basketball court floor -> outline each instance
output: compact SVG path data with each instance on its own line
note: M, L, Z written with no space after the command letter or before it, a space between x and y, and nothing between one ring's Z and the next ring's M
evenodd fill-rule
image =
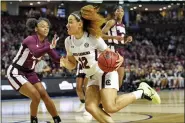
M112 114L111 114L113 118L116 123L131 123L129 122L136 123L184 123L184 90L164 90L159 92L161 99L162 103L159 105L155 105L150 102L143 100L139 100L116 113ZM97 123L97 121L90 116L86 115L83 114L83 112L77 113L75 111L78 107L80 103L80 102L77 97L59 97L55 98L52 98L62 119L63 123ZM29 108L30 100L26 99L17 99L15 100L3 100L2 103L1 122L4 123L29 123ZM39 117L39 123L53 123L51 116L48 113L43 102L41 102L39 108L38 119Z

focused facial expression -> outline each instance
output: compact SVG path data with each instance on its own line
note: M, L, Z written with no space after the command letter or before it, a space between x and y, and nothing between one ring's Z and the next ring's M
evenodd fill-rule
M69 35L73 35L78 34L80 30L82 27L82 22L81 21L77 21L77 20L74 15L70 15L68 18L68 22L66 26L67 27L67 31Z
M124 11L123 8L118 8L115 12L115 17L119 19L122 19L124 15Z
M49 26L47 22L43 20L41 21L40 21L37 25L36 29L37 33L43 37L47 37L49 32Z

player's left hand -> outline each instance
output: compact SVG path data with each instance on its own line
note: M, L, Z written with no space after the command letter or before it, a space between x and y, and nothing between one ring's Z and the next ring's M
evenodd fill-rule
M125 43L128 43L133 41L133 37L132 36L128 36L126 39Z
M116 62L117 62L116 66L116 70L121 66L124 61L124 59L117 51L116 54L117 54L119 58Z
M57 41L59 40L59 36L57 39L57 34L55 34L53 40L52 38L52 42L50 46L52 49L56 47Z

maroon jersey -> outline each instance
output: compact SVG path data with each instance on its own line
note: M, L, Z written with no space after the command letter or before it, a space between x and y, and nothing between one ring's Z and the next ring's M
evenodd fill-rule
M34 70L36 62L37 62L37 58L41 57L42 56L46 53L50 54L49 55L54 61L59 63L60 61L60 56L52 49L50 49L50 44L46 38L43 42L40 42L37 35L31 35L33 36L29 36L25 39L24 39L18 52L16 56L13 60L13 64L20 66L26 70Z
M126 34L125 27L125 26L122 22L121 24L116 21L115 23L116 24L112 26L108 32L108 35L111 36L120 36L124 37L124 35ZM124 41L118 41L115 39L108 39L108 43L111 44L124 44Z

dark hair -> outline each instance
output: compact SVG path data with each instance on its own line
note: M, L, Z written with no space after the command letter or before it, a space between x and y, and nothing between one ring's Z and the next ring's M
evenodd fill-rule
M35 28L37 25L37 20L34 18L29 18L26 23L27 30L30 32L33 32Z
M120 5L112 5L114 6L110 6L106 8L107 11L109 16L111 17L106 20L108 20L113 19L115 15L115 11L119 8L124 8Z
M50 28L51 26L51 25L50 21L46 18L40 17L38 20L34 18L29 18L26 23L27 30L30 32L34 32L35 31L35 27L37 27L37 24L43 20L47 22Z
M73 15L76 19L77 21L81 21L79 20L83 21L83 31L85 31L92 35L96 37L100 37L102 33L101 32L101 28L100 28L101 26L105 21L106 20L97 13L98 10L99 9L91 5L87 5L87 6L82 7L80 11L76 11L70 14Z

